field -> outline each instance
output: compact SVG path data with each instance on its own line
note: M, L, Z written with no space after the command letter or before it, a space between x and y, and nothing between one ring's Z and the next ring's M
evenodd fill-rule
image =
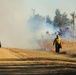
M66 41L67 42L62 42L63 47L60 52L59 54L58 54L53 51L36 50L28 50L13 48L0 48L0 75L76 75L76 42L72 42Z

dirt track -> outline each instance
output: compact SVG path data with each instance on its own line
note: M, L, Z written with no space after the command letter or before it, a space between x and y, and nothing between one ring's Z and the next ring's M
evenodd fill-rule
M71 58L65 55L52 53L50 52L33 51L27 50L13 49L11 48L1 48L0 51L0 75L76 75L76 58Z

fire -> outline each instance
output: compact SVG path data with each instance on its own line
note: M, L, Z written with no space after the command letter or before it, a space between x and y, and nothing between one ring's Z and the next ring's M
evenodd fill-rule
M42 41L44 42L40 42L40 45L41 49L48 51L55 51L55 47L53 45L51 41Z

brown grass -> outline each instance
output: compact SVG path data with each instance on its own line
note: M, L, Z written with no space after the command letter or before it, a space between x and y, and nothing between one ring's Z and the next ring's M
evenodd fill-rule
M76 42L64 41L62 43L63 49L62 47L61 52L64 52L68 55L74 57L76 57Z
M65 54L72 57L76 57L76 42L72 41L62 40L62 49L60 51L61 54ZM47 41L49 42L44 41L46 42L42 42L41 46L42 48L42 50L53 51L55 52L55 47L53 46L53 42Z
M75 47L76 49L76 42L62 41L62 47L63 47L60 52L59 54L58 54L53 51L48 51L38 50L40 51L36 50L26 50L22 49L10 48L0 48L0 75L76 75L76 55L75 57L76 52ZM50 43L44 45L47 47L48 45L49 44L49 46L52 45L52 42L48 42Z

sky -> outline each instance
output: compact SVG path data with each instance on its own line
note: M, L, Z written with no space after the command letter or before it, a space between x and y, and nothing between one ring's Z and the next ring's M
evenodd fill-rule
M0 40L2 44L3 47L7 47L22 48L27 48L31 47L31 45L29 41L31 41L28 39L31 39L31 36L27 26L28 26L27 22L30 16L32 16L32 9L35 9L35 13L44 16L50 15L51 19L52 17L52 20L55 15L55 10L58 9L62 12L61 13L67 12L66 13L69 15L67 16L71 18L70 13L75 12L76 12L76 0L0 0ZM32 47L34 47L33 44Z
M30 9L34 9L37 11L35 12L45 16L46 15L50 15L51 17L52 18L53 18L55 14L55 10L57 9L61 9L60 10L62 13L67 12L65 13L70 14L71 13L76 11L75 6L76 8L76 0L25 0L27 4L26 4L28 8L28 11L32 10ZM67 15L69 16L71 15Z

